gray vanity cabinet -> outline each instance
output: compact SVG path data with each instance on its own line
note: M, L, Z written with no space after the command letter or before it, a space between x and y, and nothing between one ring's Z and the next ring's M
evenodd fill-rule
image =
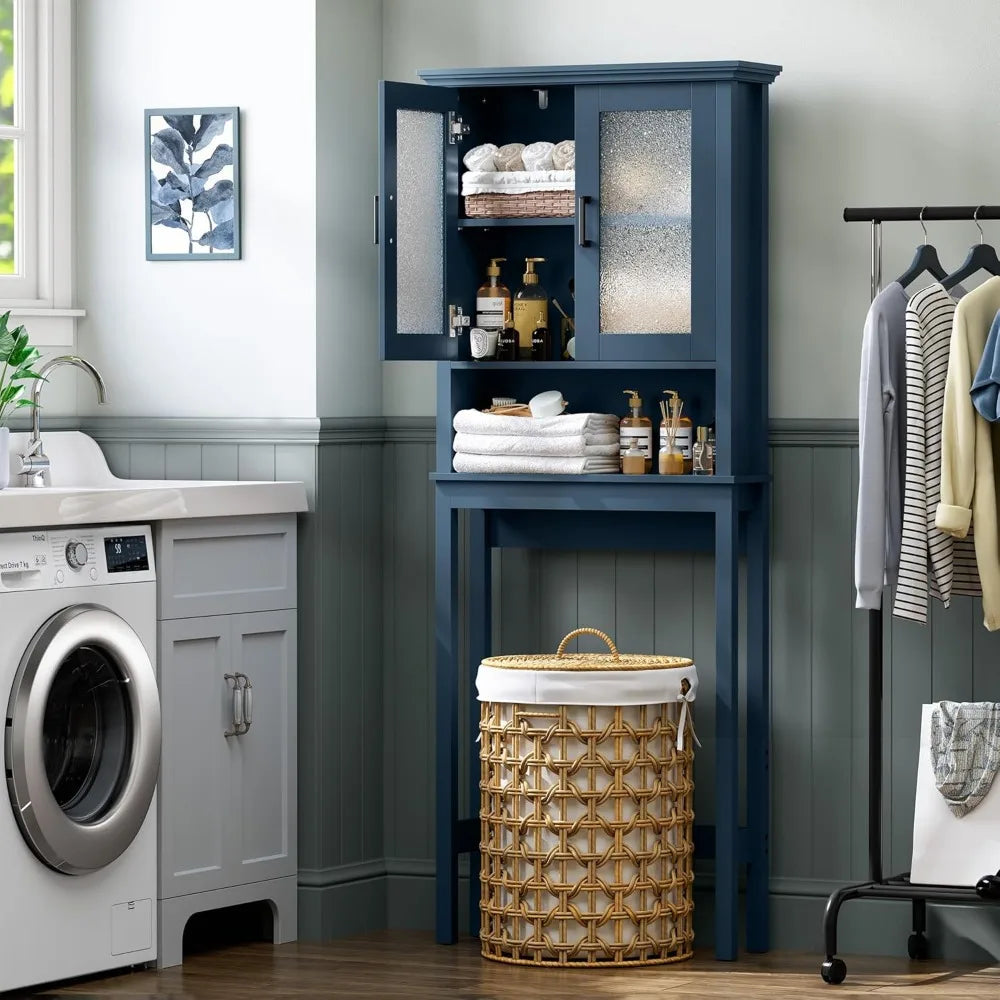
M258 900L268 900L275 915L275 942L296 938L297 881L295 515L164 522L156 530L159 588L159 677L162 714L162 751L158 806L159 834L160 966L180 963L184 924L193 913ZM250 713L234 705L234 683L253 694Z

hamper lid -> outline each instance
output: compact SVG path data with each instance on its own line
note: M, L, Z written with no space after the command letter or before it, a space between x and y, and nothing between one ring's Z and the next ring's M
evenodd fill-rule
M694 663L690 658L653 654L620 653L610 636L595 628L583 627L571 631L560 643L555 654L519 654L488 657L482 660L482 665L496 668L514 670L620 671L657 670L691 667ZM610 649L610 653L566 653L566 648L570 641L580 635L593 635L604 641Z
M568 634L561 642L555 654L495 656L483 659L476 677L478 701L542 705L645 705L677 701L687 703L695 701L697 689L697 670L691 658L648 654L620 654L609 635L592 628L579 628ZM580 634L591 634L600 637L612 651L607 654L580 653L566 654L565 648L571 639Z

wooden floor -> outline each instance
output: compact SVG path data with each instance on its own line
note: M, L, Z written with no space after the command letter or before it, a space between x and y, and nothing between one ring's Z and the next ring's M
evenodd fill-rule
M427 934L391 932L322 945L246 945L193 956L180 967L159 972L141 971L59 986L33 996L89 998L232 1000L236 998L406 998L410 1000L591 1000L666 998L670 1000L742 1000L852 996L953 998L967 1000L1000 996L1000 967L951 969L933 962L847 957L848 979L841 987L826 986L818 976L819 959L816 955L782 954L748 957L735 964L717 963L707 955L673 966L598 971L521 968L487 961L479 956L477 943L470 940L453 947L438 947Z

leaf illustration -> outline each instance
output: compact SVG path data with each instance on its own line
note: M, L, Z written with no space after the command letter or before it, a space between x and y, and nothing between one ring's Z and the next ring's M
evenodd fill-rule
M196 177L205 179L217 173L225 167L233 164L234 160L232 147L222 142L213 152L211 156L201 164L195 172Z
M232 200L234 193L233 181L227 180L220 180L211 187L206 189L193 200L193 207L195 211L206 212L210 211L213 207L226 200Z
M189 184L186 176L178 177L173 171L169 171L165 178L160 181L158 190L154 194L154 200L163 205L171 205L191 197Z
M193 115L163 115L164 119L170 127L179 132L187 143L191 143L194 139L196 132Z
M151 221L153 225L161 225L169 228L188 229L188 224L179 213L179 207L165 206L159 204L155 201L151 201Z
M233 197L215 204L209 211L210 216L213 222L217 226L224 222L233 220L234 214L235 202Z
M205 179L192 175L190 179L190 185L191 197L196 197L204 191L206 182Z
M194 150L201 150L206 146L223 131L226 125L232 118L232 114L203 114L200 118L200 123L194 138L193 145Z
M220 250L234 250L234 221L230 220L222 223L213 230L203 235L197 242L201 245Z
M185 143L180 133L172 128L159 130L151 139L150 149L153 160L172 169L179 174L188 172L184 162Z

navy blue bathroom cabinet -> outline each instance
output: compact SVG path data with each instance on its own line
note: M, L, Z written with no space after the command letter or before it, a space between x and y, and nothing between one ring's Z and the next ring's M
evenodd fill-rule
M458 812L459 711L466 712L472 739L479 723L473 684L468 702L458 703L460 662L474 665L491 652L490 564L494 547L713 550L716 563L715 774L695 775L715 783L715 825L695 831L698 857L714 859L715 947L718 958L736 958L741 917L738 888L741 867L746 866L746 947L754 952L768 949L769 462L767 440L768 374L768 92L781 67L741 61L723 62L441 70L421 71L422 84L383 82L379 92L380 178L374 217L379 252L381 353L384 359L439 361L436 464L437 810L437 937L444 943L457 937L458 854L473 855L470 904L473 930L478 927L477 821ZM473 475L452 472L452 417L462 407L487 407L493 396L529 397L552 387L562 391L573 411L626 412L624 389L639 390L656 425L663 389L677 389L694 424L716 427L716 473L713 477ZM575 214L569 218L466 218L461 190L462 155L476 144L571 139L576 141ZM506 257L502 279L514 291L527 256L546 258L538 268L541 284L575 318L576 360L502 363L470 360L468 321L490 257ZM459 577L458 513L464 512L468 535ZM461 631L455 597L461 583L469 596ZM745 691L740 691L740 634L746 636ZM746 571L745 630L740 626L742 560ZM470 767L470 802L478 803L478 767ZM746 814L741 824L740 787L746 788ZM550 327L558 329L558 314L550 308ZM474 759L472 742L460 751Z

